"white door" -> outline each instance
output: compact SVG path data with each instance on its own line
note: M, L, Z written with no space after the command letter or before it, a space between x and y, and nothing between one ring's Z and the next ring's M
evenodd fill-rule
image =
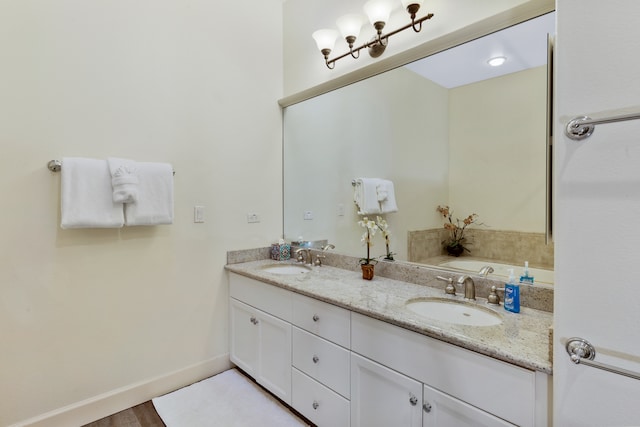
M640 277L638 273L640 261L640 120L597 125L593 135L581 142L572 141L564 135L564 125L575 116L588 115L595 119L629 112L620 109L631 107L640 113L640 0L557 0L556 76L555 143L555 218L554 227L556 282L555 297L554 380L554 426L640 426L640 381L587 366L572 364L564 347L568 338L579 337L588 340L597 350L595 361L640 372Z
M423 427L514 427L514 425L492 415L466 403L454 398L431 387L425 385L423 393Z
M250 375L255 378L258 373L259 353L259 328L257 322L256 314L257 310L247 305L232 298L230 302L230 360Z
M260 359L258 373L256 380L285 402L291 404L291 389L292 327L289 323L263 312L257 311L257 322L259 326L259 333Z
M351 427L422 427L422 384L412 379L361 356L351 352Z

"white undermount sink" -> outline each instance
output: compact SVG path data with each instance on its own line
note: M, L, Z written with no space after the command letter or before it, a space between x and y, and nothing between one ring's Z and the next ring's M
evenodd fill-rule
M310 272L311 268L307 266L303 265L289 264L270 264L262 267L262 270L270 273L282 275L293 275L304 274Z
M502 324L502 317L497 313L489 309L473 304L467 302L436 298L421 298L409 300L406 304L407 309L421 316L449 323L470 326L492 326Z

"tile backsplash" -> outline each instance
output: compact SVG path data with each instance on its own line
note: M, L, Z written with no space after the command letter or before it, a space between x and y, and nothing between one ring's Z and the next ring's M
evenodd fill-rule
M546 245L544 233L535 233L511 231L467 229L465 246L472 252L466 254L479 258L500 261L507 264L522 265L524 261L528 261L531 267L553 269L554 253L553 244ZM410 231L408 238L408 256L410 262L430 264L429 259L447 254L443 248L442 243L448 236L449 231L439 228L416 231Z

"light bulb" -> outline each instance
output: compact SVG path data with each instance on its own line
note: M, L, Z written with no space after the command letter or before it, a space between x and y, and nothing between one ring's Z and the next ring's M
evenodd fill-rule
M392 7L389 1L383 0L369 0L363 7L372 25L374 25L378 22L386 23L388 21Z
M505 63L506 59L506 57L502 56L496 56L498 57L493 57L488 60L487 63L491 66L496 67L500 66Z
M323 29L313 32L312 36L316 42L318 49L322 52L326 50L332 51L335 45L335 42L338 36L338 31L331 29Z
M363 17L358 14L348 14L337 19L336 23L343 37L343 38L352 37L357 40L363 23Z

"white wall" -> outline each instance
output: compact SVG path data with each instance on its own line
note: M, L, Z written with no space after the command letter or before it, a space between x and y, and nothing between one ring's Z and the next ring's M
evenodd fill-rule
M194 0L58 0L6 0L0 3L0 141L3 162L0 172L0 193L4 197L0 214L0 332L0 425L7 425L65 407L105 393L115 393L182 370L189 372L177 381L201 378L227 366L227 287L224 269L226 250L264 246L278 236L281 228L281 128L278 101L282 94L282 1L257 0L246 3ZM171 162L175 170L175 224L168 226L126 228L119 230L60 230L59 175L46 170L47 161L65 156L105 157L114 155L138 160ZM139 389L118 404L125 407L154 396L159 386ZM193 205L206 206L206 223L193 224ZM262 222L247 225L246 212L259 212ZM98 408L83 416L94 417L111 408ZM255 40L274 49L255 49ZM243 37L228 38L240 30Z

